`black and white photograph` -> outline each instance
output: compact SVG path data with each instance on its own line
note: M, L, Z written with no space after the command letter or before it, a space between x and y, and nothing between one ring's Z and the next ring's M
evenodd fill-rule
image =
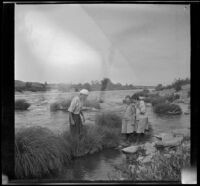
M190 75L191 51L190 4L52 4L33 4L15 4L14 19L14 138L14 169L15 179L19 181L45 180L69 183L76 182L138 182L142 181L149 182L181 182L182 170L191 168L191 138Z

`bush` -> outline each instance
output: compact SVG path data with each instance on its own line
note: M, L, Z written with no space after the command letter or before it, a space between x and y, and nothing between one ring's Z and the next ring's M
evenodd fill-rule
M167 101L171 102L175 101L175 100L180 98L180 95L176 94L172 94L168 96L166 96Z
M149 96L144 99L145 102L153 104L151 105L154 106L161 103L165 103L167 100L167 98L162 96L160 96L156 94L155 95Z
M147 88L146 90L144 89L145 90L134 93L131 97L131 99L135 99L134 100L139 98L140 96L145 97L148 95L149 91Z
M164 89L163 85L162 84L158 84L155 88L156 91L160 91Z
M112 128L121 128L121 117L114 113L110 112L106 112L96 115L95 121L96 125L101 126L106 126Z
M30 103L29 103L24 99L17 99L19 100L15 100L15 110L26 110L30 107Z
M56 135L48 129L41 127L31 127L27 128L23 128L18 131L15 136L15 174L17 178L40 178L45 175L48 175L55 172L60 171L63 166L63 164L68 162L70 158L70 154L68 148L68 144L61 137Z
M154 112L158 114L170 114L168 115L172 114L176 114L178 115L182 113L182 111L179 105L166 103L158 103L160 104L156 104L153 108Z

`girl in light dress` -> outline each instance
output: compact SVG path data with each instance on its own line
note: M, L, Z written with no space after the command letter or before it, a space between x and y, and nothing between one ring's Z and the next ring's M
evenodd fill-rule
M132 103L131 102L131 98L130 96L126 96L124 101L126 105L125 104L125 109L122 120L122 126L121 133L125 135L126 139L128 140L131 134L135 132L136 132L136 109L134 104Z
M149 128L148 122L148 118L146 113L146 109L145 102L144 103L143 97L139 97L139 100L136 107L136 112L137 128L136 132L137 134L137 141L139 140L140 136L143 136L145 132L145 130L148 130Z

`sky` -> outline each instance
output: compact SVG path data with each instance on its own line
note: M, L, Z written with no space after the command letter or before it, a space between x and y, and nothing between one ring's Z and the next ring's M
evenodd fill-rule
M55 4L43 5L15 5L15 79L24 81L56 83L84 83L102 79L106 77L110 78L112 82L117 83L139 85L145 85L170 84L177 78L183 78L190 77L190 5L170 5L148 4Z

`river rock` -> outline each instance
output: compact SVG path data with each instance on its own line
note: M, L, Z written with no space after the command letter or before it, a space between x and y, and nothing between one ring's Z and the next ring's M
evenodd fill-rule
M169 158L172 156L169 154L164 154L164 157Z
M162 141L164 141L172 139L174 136L172 133L162 133L156 136L156 137Z
M172 131L173 135L176 136L184 136L185 137L190 136L190 130L188 128L185 128L181 129L176 129Z
M174 137L170 139L159 141L155 142L156 147L174 147L180 145L183 139L183 137L181 136L179 137Z
M143 147L146 151L146 155L148 155L156 152L156 148L154 147L155 143L145 143L143 146Z
M145 157L140 161L143 163L148 163L152 161L152 159L153 155L149 155Z
M129 153L133 154L137 152L139 147L137 146L130 146L125 148L124 148L121 150L125 153Z

